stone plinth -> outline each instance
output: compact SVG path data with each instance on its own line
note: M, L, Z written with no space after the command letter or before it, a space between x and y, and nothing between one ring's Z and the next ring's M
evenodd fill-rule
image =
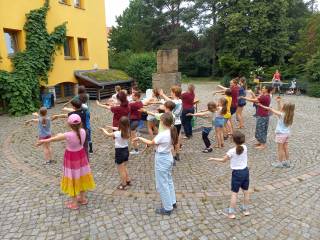
M159 88L163 89L166 94L170 94L170 90L171 86L176 85L181 85L181 74L178 70L178 52L177 48L172 50L159 50L157 53L157 73L153 73L153 81L152 79L153 88Z
M157 73L173 73L178 72L178 50L176 49L172 49L174 50L159 50L157 53Z
M179 72L175 72L177 73L154 73L153 76L153 88L156 88L163 89L163 90L166 94L170 94L170 90L171 86L176 85L181 85L181 73Z

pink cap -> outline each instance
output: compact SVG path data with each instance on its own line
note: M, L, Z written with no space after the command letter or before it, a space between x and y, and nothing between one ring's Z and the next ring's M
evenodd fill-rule
M68 123L71 124L79 124L81 123L81 119L79 115L75 114L71 114L68 118Z

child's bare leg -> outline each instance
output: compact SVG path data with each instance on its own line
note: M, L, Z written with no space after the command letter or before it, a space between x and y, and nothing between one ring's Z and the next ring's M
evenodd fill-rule
M281 163L284 159L284 153L283 144L279 143L278 144L278 159Z
M148 132L151 137L153 137L153 123L150 121L148 121L147 124L148 128Z
M289 159L288 143L288 142L284 143L284 147L283 145L284 151L284 159L288 161Z
M50 157L50 152L49 147L50 147L48 143L44 143L43 146L44 153L44 157L47 162L51 160Z
M125 175L126 183L130 182L131 180L129 176L128 170L125 162L124 164L124 169Z
M137 134L136 136L136 131L131 131L131 143L134 149L138 149L138 142L136 141L132 141L132 139L136 138Z
M231 218L235 218L234 209L235 211L237 201L237 197L238 193L233 192L231 193L231 197L230 204L229 213L228 217Z
M122 186L126 186L127 183L126 178L126 173L124 167L125 167L123 162L122 164L120 164L117 166L121 181Z
M249 201L249 191L247 190L243 190L243 192L244 196L242 209L241 209L244 215L246 216L250 215L250 213L248 209Z

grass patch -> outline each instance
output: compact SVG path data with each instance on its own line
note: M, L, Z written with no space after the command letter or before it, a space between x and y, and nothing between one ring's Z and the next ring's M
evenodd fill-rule
M207 77L188 77L184 76L182 77L182 81L183 83L200 82L218 82L222 79L215 77L217 78Z
M130 77L123 71L115 69L111 69L107 70L100 70L93 72L86 72L82 74L88 77L89 77L98 81L109 81L126 80L130 80Z

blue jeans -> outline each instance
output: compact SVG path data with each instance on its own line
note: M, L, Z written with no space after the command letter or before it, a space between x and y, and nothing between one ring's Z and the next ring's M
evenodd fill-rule
M176 198L174 186L172 177L173 157L171 153L172 152L168 153L155 153L155 172L156 188L157 190L160 194L161 201L163 206L165 210L169 211L173 210L173 206L176 202Z
M194 117L190 116L185 116L189 113L193 113L195 112L194 108L190 108L192 109L184 109L182 112L181 119L184 130L185 136L187 137L191 137L192 135L192 118Z

